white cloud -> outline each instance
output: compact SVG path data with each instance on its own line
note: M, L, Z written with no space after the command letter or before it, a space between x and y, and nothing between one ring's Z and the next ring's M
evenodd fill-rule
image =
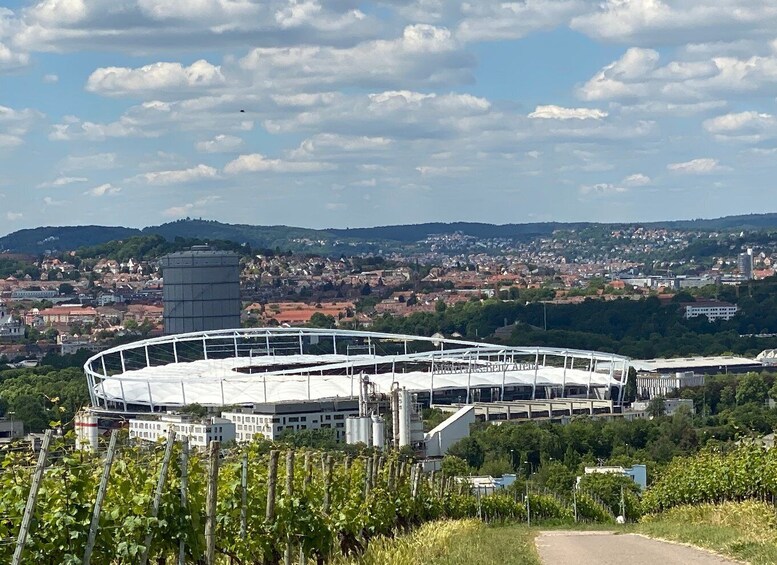
M17 52L14 51L4 43L0 42L0 71L16 69L29 65L29 54Z
M330 105L311 109L301 113L279 118L269 119L264 122L265 128L272 133L304 130L325 131L340 135L388 138L408 138L443 137L497 127L506 128L503 116L491 115L491 104L487 99L467 94L440 94L401 90L340 97Z
M157 131L143 127L136 121L125 115L115 122L105 123L97 123L89 121L83 121L75 117L67 117L63 123L53 125L48 137L53 141L70 141L77 140L102 141L109 138L155 137L161 134Z
M50 84L57 83L59 80L59 76L56 74L47 74L42 77L43 82L46 83Z
M287 161L280 159L268 159L260 154L256 153L254 154L240 155L238 158L228 163L224 168L224 172L228 174L235 174L259 172L294 173L308 173L326 171L334 169L334 165L328 163L311 161Z
M66 157L60 164L59 168L63 171L98 170L112 169L118 165L117 153L110 153L103 153L79 156L73 155Z
M504 2L481 1L462 3L462 19L456 31L456 37L469 42L492 40L517 39L525 36L532 32L544 29L551 29L569 21L570 17L585 9L586 3L582 0L528 0Z
M196 45L200 49L242 46L248 43L292 43L303 41L311 44L339 42L353 42L376 35L382 28L378 19L354 9L351 1L287 0L193 0L43 0L23 11L16 40L21 47L38 50L61 51L81 49L100 49L121 50L132 53L156 53L162 50L180 50L182 46Z
M729 170L728 168L720 165L717 159L709 158L699 158L690 161L668 164L667 168L669 171L686 174L707 174Z
M713 40L732 37L732 34L760 36L765 33L771 34L777 19L777 6L769 0L697 0L690 2L686 0L604 0L596 10L572 18L571 27L594 38L621 43L642 44L671 43L680 44Z
M61 206L67 204L67 202L65 201L58 201L51 197L47 196L43 198L44 205L54 207Z
M201 141L196 144L196 149L201 152L206 153L216 153L231 152L243 145L243 140L239 137L223 134L219 134L209 140Z
M85 177L59 177L54 180L49 182L44 182L38 185L38 188L51 188L65 186L70 184L88 182L89 179Z
M98 197L102 197L108 195L114 195L118 194L122 188L113 186L111 183L105 183L94 187L83 193L84 195Z
M636 173L628 176L623 180L623 184L628 187L637 187L649 185L652 181L651 178L646 175L640 173Z
M467 172L471 169L467 166L419 166L415 168L422 176L452 176Z
M591 185L581 185L579 190L582 195L589 195L604 196L608 195L626 193L632 188L644 187L651 184L652 180L647 176L641 173L637 173L628 176L617 183L599 183Z
M24 143L24 137L43 116L40 112L29 108L18 110L8 107L0 105L0 147L15 147Z
M134 69L123 67L115 67L99 68L90 75L87 81L86 90L106 95L133 95L145 93L152 93L156 96L190 90L205 89L224 84L225 80L220 66L215 66L204 60L199 60L186 67L180 63L160 62Z
M542 105L536 107L536 109L528 115L529 118L550 119L559 119L563 120L574 119L582 120L591 119L599 120L608 117L608 112L596 109L580 108L566 108L553 105Z
M730 113L703 121L703 126L706 131L715 135L717 140L734 140L755 143L774 136L777 132L777 118L771 114L752 111L747 111L736 113Z
M447 29L424 24L406 26L401 37L396 39L371 41L344 48L309 45L289 47L265 47L255 48L239 61L240 67L251 75L250 81L257 85L270 85L279 90L288 90L297 101L304 101L298 91L302 89L313 89L317 92L334 86L353 85L364 87L430 86L455 84L473 81L474 58L463 50Z
M617 60L603 68L577 90L578 96L584 100L594 101L607 100L627 100L645 105L650 108L672 107L678 111L688 110L703 111L720 105L720 98L726 96L748 96L754 93L771 94L777 86L777 51L764 55L755 55L743 58L728 56L706 56L700 59L675 60L660 66L658 50L631 47Z
M290 152L290 158L303 160L322 155L331 158L341 157L355 154L359 158L363 157L366 152L384 152L392 147L394 141L385 137L353 136L336 134L321 133L302 141L297 149Z
M208 206L220 200L220 196L211 195L197 200L193 202L167 208L162 213L163 216L175 218L185 217L199 212L203 212L207 210Z
M190 183L205 180L212 180L218 178L218 173L216 169L210 166L200 164L192 168L180 170L173 170L150 172L138 176L148 184L157 185L165 185L185 183Z
M627 192L627 188L619 184L601 183L590 185L581 185L580 190L581 194L588 195L588 194L601 195L617 194Z
M17 136L0 133L0 147L8 148L15 147L19 146L23 144L23 140Z
M6 213L6 218L10 221L15 221L20 219L23 218L23 213L19 212L9 211L7 212Z
M583 86L579 90L579 95L586 100L599 100L639 96L646 94L644 84L640 81L656 68L659 58L658 52L652 49L630 48L621 58L606 66Z

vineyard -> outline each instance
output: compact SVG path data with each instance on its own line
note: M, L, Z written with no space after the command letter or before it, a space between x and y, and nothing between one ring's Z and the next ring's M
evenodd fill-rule
M207 452L188 449L188 444L170 439L164 444L132 444L113 435L109 447L96 454L72 450L62 439L51 442L37 457L27 449L15 448L5 451L0 476L0 562L51 565L86 563L228 563L237 565L288 562L325 562L338 555L360 554L372 538L406 532L425 522L438 519L476 517L488 521L527 520L527 506L532 520L568 520L612 521L610 511L590 496L580 492L576 514L568 501L547 493L472 495L467 487L437 473L422 473L420 466L391 454L348 457L340 453L274 450L268 443L255 443L222 451L215 441Z
M694 505L704 503L716 503L754 499L774 502L777 498L777 450L767 449L762 446L749 443L744 443L726 452L708 449L692 457L675 458L656 483L647 490L642 501L643 511L647 513L657 513L682 505Z

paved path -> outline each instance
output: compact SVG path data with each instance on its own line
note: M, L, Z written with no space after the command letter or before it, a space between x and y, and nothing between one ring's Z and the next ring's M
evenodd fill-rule
M739 563L709 553L681 545L652 540L638 535L630 534L615 535L613 531L544 531L536 537L536 545L542 561L545 565L621 565L625 563L631 565L718 565Z

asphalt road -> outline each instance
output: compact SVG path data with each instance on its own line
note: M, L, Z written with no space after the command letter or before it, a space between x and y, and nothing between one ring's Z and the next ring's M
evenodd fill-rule
M591 531L546 531L539 534L536 539L536 544L539 554L544 565L622 565L626 562L630 565L718 565L739 563L709 553L684 546L650 539L638 535L630 534L617 535L613 532Z

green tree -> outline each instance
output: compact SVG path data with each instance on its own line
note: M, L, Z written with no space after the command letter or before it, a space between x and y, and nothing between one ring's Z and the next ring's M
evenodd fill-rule
M634 367L630 367L628 373L626 385L624 393L624 401L628 403L635 402L637 395L637 387L636 383L637 373Z
M647 412L649 416L656 418L666 415L666 405L664 397L657 397L650 400L647 408Z
M320 312L315 312L311 317L308 326L316 328L324 328L331 329L336 327L336 321L334 317L330 315L326 315Z
M489 475L495 477L499 477L513 472L512 466L507 457L488 457L480 467L478 472L483 475Z
M469 466L475 468L480 468L484 461L484 452L482 447L474 437L466 437L461 440L449 448L448 455L456 456L466 461Z
M465 460L459 457L451 455L447 455L443 457L441 465L442 471L445 475L450 477L457 476L466 476L471 474L471 469Z
M9 404L9 411L14 413L15 418L24 422L26 429L33 432L40 432L49 427L49 416L48 412L45 408L40 397L29 394L22 394L13 399Z
M739 380L735 396L737 405L741 405L751 403L762 403L766 401L769 393L768 387L763 377L760 373L748 373Z
M75 290L75 288L72 284L68 283L61 283L58 288L58 291L60 295L70 295L74 294Z

